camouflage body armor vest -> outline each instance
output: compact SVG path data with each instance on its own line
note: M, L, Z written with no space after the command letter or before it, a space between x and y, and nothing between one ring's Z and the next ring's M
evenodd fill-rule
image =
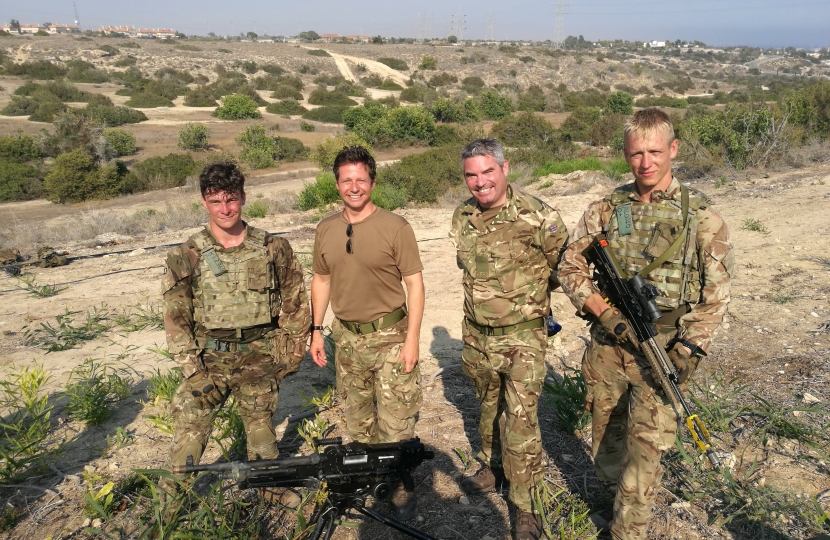
M660 290L661 295L655 300L663 312L673 310L683 305L699 303L702 285L699 259L696 245L697 221L697 211L706 208L707 198L701 193L689 190L684 186L670 199L653 200L649 203L634 201L630 197L634 184L617 188L607 199L613 210L606 232L609 243L622 269L630 276L641 273L646 281ZM641 272L656 260L668 253L670 257L646 273ZM681 200L684 189L688 198L686 213ZM670 249L680 236L685 236L672 254Z
M278 294L273 267L269 260L266 245L267 232L248 226L245 240L238 249L228 252L215 242L205 229L190 238L201 255L192 276L194 320L206 329L242 329L272 323L272 305L278 305Z

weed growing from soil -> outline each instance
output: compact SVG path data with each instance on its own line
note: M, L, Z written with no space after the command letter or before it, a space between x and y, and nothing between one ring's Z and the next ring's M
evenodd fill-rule
M161 400L170 403L175 395L175 394L183 379L179 367L175 367L164 373L157 368L156 373L148 378L147 396L155 405Z
M115 434L111 436L109 435L106 436L107 446L104 450L103 455L116 452L131 445L135 442L135 438L133 434L127 431L122 426L117 426Z
M463 466L463 471L469 470L474 461L471 456L470 456L461 448L453 448L453 450L459 458Z
M92 469L88 467L82 473L85 485L85 489L83 494L86 504L84 511L88 517L99 517L104 520L109 519L113 512L113 501L114 495L113 490L115 483L111 481L107 482L100 488L97 487L98 483L102 480L102 476L96 474Z
M590 511L585 502L577 496L569 494L565 488L553 493L548 482L542 481L535 493L534 506L542 520L542 524L545 535L549 540L560 539L583 540L594 540L599 534L588 518Z
M110 327L106 324L110 314L102 303L101 307L96 307L85 313L85 320L79 324L75 324L75 315L79 312L70 312L67 308L63 314L56 316L56 325L54 326L50 323L41 323L40 328L26 330L25 339L27 345L43 348L50 352L68 350L84 342L94 340L109 330Z
M303 406L307 408L310 407L317 407L322 410L331 408L336 403L336 394L334 388L328 385L326 389L323 393L316 393L310 397L306 396L302 391L300 394L303 399Z
M156 427L161 432L168 435L173 435L174 431L174 420L172 416L165 412L158 415L146 415L143 417Z
M315 415L314 419L305 419L297 429L298 434L303 438L310 448L314 446L313 441L315 438L320 439L324 438L326 434L333 426L325 419Z
M591 413L584 411L584 404L587 393L587 389L581 371L571 368L566 368L561 381L549 382L544 382L544 391L548 396L547 403L555 406L555 416L560 429L570 432L582 430L591 423Z
M220 447L223 456L226 461L231 461L234 456L245 456L247 453L247 440L245 428L235 400L231 397L226 402L224 407L218 412L215 424L215 428L211 437Z
M0 406L5 412L0 422L0 481L6 482L13 481L20 473L33 466L42 465L48 453L45 444L50 428L50 416L54 406L48 404L48 394L43 390L50 377L42 366L36 364L20 368L0 381Z
M268 212L268 206L267 202L257 200L250 203L245 206L243 210L243 215L247 218L261 218L266 216Z
M25 290L31 297L38 298L47 298L55 296L68 288L51 284L41 285L37 284L34 276L21 275L15 277L18 281L18 287Z
M135 306L124 308L120 314L115 317L113 321L117 327L127 332L135 332L143 330L160 330L164 328L163 313L161 307L158 302L153 302L145 295L142 301L138 302Z
M110 408L111 404L122 400L130 395L134 371L125 367L119 367L112 364L88 357L82 364L72 369L65 394L69 399L66 409L69 416L78 421L82 421L89 426L101 424L111 416L112 412Z
M759 220L754 218L748 218L743 221L741 229L754 232L758 232L762 234L769 234L770 232L768 228Z

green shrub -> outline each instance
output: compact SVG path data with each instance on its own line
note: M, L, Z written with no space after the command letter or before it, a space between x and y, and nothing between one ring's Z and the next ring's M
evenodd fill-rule
M320 49L311 49L313 50L308 50L308 54L319 57L330 57L330 55L327 51Z
M430 110L436 122L463 122L466 118L464 104L456 101L450 98L440 98L430 105Z
M616 139L618 147L623 141L623 127L627 118L624 114L616 113L609 114L604 114L595 122L591 126L588 131L588 141L593 145L609 145Z
M315 132L317 127L313 124L308 122L302 121L300 121L300 127L302 131L307 132Z
M404 188L385 183L377 183L371 194L371 199L374 204L381 208L391 211L404 206L408 200L408 194Z
M249 74L253 74L258 71L258 67L256 62L247 60L240 63L239 62L239 66L241 70Z
M209 90L202 86L193 89L189 89L185 95L184 104L185 106L194 107L216 107L217 103L216 98L214 98Z
M373 73L365 77L361 78L361 84L368 88L375 88L384 83L384 79L377 74Z
M29 116L35 112L40 105L39 102L29 97L17 96L12 95L9 103L0 111L0 115L9 116Z
M500 120L511 114L512 104L509 98L500 95L494 91L485 91L477 96L478 105L484 118L495 120Z
M627 92L619 91L609 94L604 110L604 114L613 113L625 115L629 115L633 114L633 96Z
M343 123L343 119L344 111L348 110L350 107L340 106L322 106L302 114L302 118L315 121L331 123Z
M434 120L431 113L421 106L411 106L388 109L375 135L376 140L383 144L391 144L401 142L410 144L421 143L428 143L432 138L434 130Z
M276 148L275 154L275 159L281 162L286 162L301 161L307 159L312 150L303 144L300 140L288 137L274 137Z
M291 115L298 115L309 111L305 107L301 106L295 99L286 99L275 103L269 103L266 107L266 111L272 114Z
M397 58L385 57L381 57L376 60L379 62L386 65L391 68L400 71L408 71L409 68L405 61Z
M405 190L410 201L434 203L450 186L461 185L462 179L459 163L461 148L460 144L431 149L423 153L407 156L403 158L398 162L378 170L378 183L388 184Z
M272 91L280 85L280 79L269 75L270 76L263 76L257 77L253 79L252 83L255 89L260 90L270 90Z
M105 57L113 56L119 53L120 51L115 47L111 45L107 44L98 47L98 50L104 51L106 53Z
M426 91L423 87L416 86L412 86L403 90L400 95L400 100L412 103L423 103Z
M71 109L68 106L60 102L47 102L45 103L40 103L36 110L29 118L30 121L45 122L52 122L57 115Z
M544 146L556 136L556 131L550 122L532 112L524 112L514 116L509 116L494 124L491 131L492 135L505 145L515 147Z
M36 160L40 158L40 152L35 141L31 136L25 135L20 131L14 135L8 135L0 137L0 160L15 163L23 163Z
M601 108L605 106L607 101L607 95L594 89L589 89L579 92L574 92L566 91L561 96L563 106L566 111L573 111L578 108L589 107L594 107Z
M293 99L299 101L303 99L303 97L301 93L293 87L285 85L280 85L275 88L270 97L273 99Z
M145 93L139 93L134 95L124 104L129 107L140 108L173 107L174 103L169 99L160 95Z
M239 159L255 169L259 169L271 167L275 165L274 153L276 152L274 139L265 133L265 128L263 124L252 124L245 129L236 139L236 143L243 148L239 155Z
M265 72L271 74L269 75L277 76L281 75L285 73L285 69L281 67L274 64L269 63L267 64L260 65L260 69Z
M58 156L53 167L45 179L45 188L48 200L58 203L69 203L82 202L88 200L112 198L117 195L121 189L122 179L126 172L125 167L120 162L116 162L106 167L97 167L94 158L83 149L78 149Z
M333 172L322 172L316 176L315 183L306 183L298 196L298 205L299 209L305 211L314 208L320 208L337 201L341 199L338 190Z
M423 56L420 64L417 69L424 70L437 70L437 63L436 59L432 56Z
M0 157L0 202L14 202L35 199L44 197L46 194L42 177L38 170L29 165L7 161Z
M463 142L461 135L454 127L444 124L440 124L435 126L432 138L429 145L436 147L457 144Z
M124 193L135 193L165 188L184 186L187 177L198 172L198 165L189 154L177 154L171 153L166 156L152 157L136 164L132 168L128 177L124 179Z
M650 96L637 99L635 105L639 107L663 107L686 108L688 104L699 103L706 103L708 100L713 105L715 104L715 100L711 98L690 97L686 99L667 96L665 93L660 96Z
M601 110L597 107L577 107L568 117L563 123L560 129L566 139L573 141L590 141L589 131L592 125L601 118Z
M338 106L356 106L357 102L351 99L344 93L336 91L326 91L328 90L318 88L312 91L308 99L308 103L315 105Z
M123 106L87 105L87 107L81 111L84 116L106 127L115 127L125 124L142 122L147 120L146 116L143 112Z
M133 66L137 63L137 59L134 56L128 55L116 61L114 64L117 67L128 67Z
M214 111L213 116L223 119L234 119L257 118L261 117L256 102L247 95L239 94L233 94L222 98L222 105Z
M93 94L86 100L88 106L93 105L91 106L99 105L112 106L114 105L112 101L108 96L101 94Z
M57 65L45 60L38 60L40 61L24 62L21 64L7 63L4 67L4 74L9 75L40 80L50 80L59 79L65 76L68 70L61 66Z
M378 89L390 91L403 90L403 87L396 83L391 79L387 78L377 87Z
M480 92L485 86L484 80L479 77L475 76L468 76L462 80L461 87L462 90L470 94L476 94Z
M243 209L243 213L244 217L249 218L261 218L266 216L268 212L268 204L263 201L258 200L250 203L246 205Z
M114 153L115 157L118 157L135 154L136 150L136 137L131 133L122 129L107 129L103 134L108 144Z
M210 133L209 129L204 124L198 123L187 123L183 129L179 131L179 138L177 146L182 149L200 152L208 150L209 146L208 140Z
M348 133L348 134L332 137L326 139L317 144L315 150L310 153L309 158L312 161L319 167L324 170L330 170L333 166L336 155L345 147L356 146L361 146L367 149L374 156L371 145L354 133Z
M589 157L557 161L548 161L541 167L533 171L532 177L540 177L552 174L564 175L576 171L588 171L603 170L603 165L599 158L590 155Z
M438 87L456 83L459 81L456 75L450 74L446 72L442 72L433 76L429 79L428 84L433 87Z
M66 73L67 80L75 82L90 83L101 83L109 81L109 74L94 67L91 63L81 60L71 60L65 63L70 70Z

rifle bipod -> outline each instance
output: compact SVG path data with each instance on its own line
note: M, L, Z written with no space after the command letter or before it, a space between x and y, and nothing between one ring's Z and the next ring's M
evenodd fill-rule
M382 514L370 508L365 507L365 494L351 493L335 493L329 492L325 503L314 511L310 523L316 524L307 540L319 540L324 533L323 540L330 540L336 526L336 520L341 516L346 515L349 510L354 510L372 519L399 531L418 540L438 540L433 537L414 528L410 527L398 520Z

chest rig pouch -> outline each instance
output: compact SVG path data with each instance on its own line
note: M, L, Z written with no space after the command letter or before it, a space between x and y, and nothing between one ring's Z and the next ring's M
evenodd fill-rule
M192 277L194 315L195 321L208 329L241 329L272 323L272 305L276 305L278 294L273 266L269 260L266 245L266 232L249 227L244 243L235 249L227 250L216 244L206 230L196 234L192 239L200 254L199 260Z
M701 195L690 193L689 189L681 184L679 201L673 198L644 203L631 200L629 189L616 190L608 199L614 211L607 226L607 237L612 250L624 271L631 276L639 274L649 283L655 286L662 294L656 298L657 305L664 311L676 309L682 305L699 303L702 284L702 279L695 241L697 232L697 211L705 207L706 199Z

